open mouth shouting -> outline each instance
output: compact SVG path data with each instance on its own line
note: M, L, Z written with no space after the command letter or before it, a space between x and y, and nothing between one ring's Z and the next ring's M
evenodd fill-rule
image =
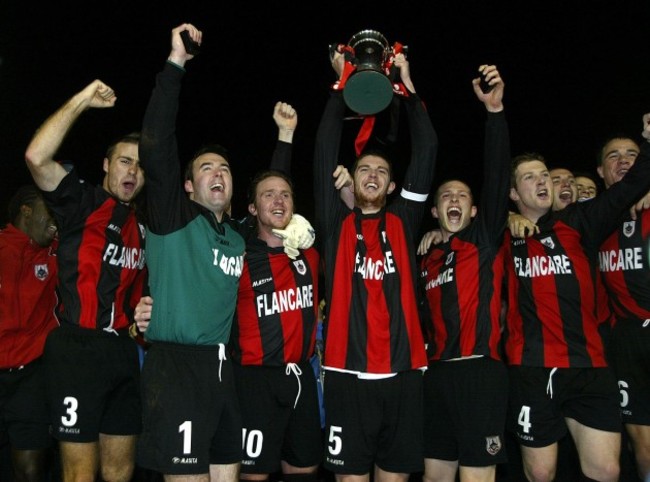
M460 208L455 206L452 207L451 207L447 210L447 214L448 222L451 224L459 224L461 221L462 216L462 212Z
M379 187L377 183L373 181L365 184L364 188L370 191L374 191L378 190Z
M285 211L286 210L282 209L276 208L271 211L271 214L276 217L284 217Z
M122 183L122 186L125 192L126 193L130 195L134 194L136 189L136 182L133 180L127 180Z
M536 195L538 199L543 200L548 200L549 198L549 192L548 188L542 188L538 190L537 189Z
M559 198L562 202L567 203L571 203L572 201L573 195L572 190L568 188L563 190L559 193Z
M615 174L619 180L623 178L627 173L630 170L627 168L623 168L615 171Z
M217 182L210 186L210 190L213 192L224 192L225 188L223 183Z

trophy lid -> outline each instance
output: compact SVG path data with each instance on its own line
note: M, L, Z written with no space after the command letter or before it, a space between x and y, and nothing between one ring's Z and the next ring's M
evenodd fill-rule
M350 76L343 90L343 97L346 104L353 111L361 115L370 115L375 114L385 109L390 103L394 94L393 93L392 84L388 77L382 73L372 70L365 70L367 71L357 72Z

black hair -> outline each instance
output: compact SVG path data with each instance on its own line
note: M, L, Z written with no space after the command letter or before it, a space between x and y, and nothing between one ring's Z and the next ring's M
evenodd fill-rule
M212 153L220 156L224 158L229 164L231 163L229 153L227 149L221 145L212 143L213 144L206 144L200 147L186 164L184 172L184 181L188 180L193 181L193 169L194 161L199 157L204 154L208 153Z
M458 178L451 177L446 179L439 183L433 192L434 193L432 201L431 201L433 206L437 206L437 204L440 188L447 183L452 182L458 182L466 185L469 189L470 197L471 195L472 204L474 204L474 193L472 187L468 182Z
M595 156L596 160L596 167L601 167L604 159L603 152L607 144L614 140L621 139L628 139L634 142L638 147L639 142L636 138L624 132L618 132L611 135L604 140L599 146Z
M19 187L18 189L12 197L9 203L7 211L8 217L8 221L15 225L20 212L20 209L23 204L32 208L37 199L42 199L42 193L34 184L29 184Z
M141 136L139 132L131 132L131 133L124 135L114 139L109 145L106 151L105 157L110 160L112 155L116 148L117 144L123 143L132 144L139 144Z
M594 173L587 171L577 170L572 172L575 178L576 177L585 177L591 180L596 184L598 184L599 180L598 175L597 177Z

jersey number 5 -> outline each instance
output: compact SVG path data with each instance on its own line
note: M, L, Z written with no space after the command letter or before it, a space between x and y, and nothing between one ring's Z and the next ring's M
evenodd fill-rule
M328 439L329 444L328 445L328 450L331 455L339 455L342 449L342 440L339 434L342 432L342 427L338 426L331 426L330 429Z

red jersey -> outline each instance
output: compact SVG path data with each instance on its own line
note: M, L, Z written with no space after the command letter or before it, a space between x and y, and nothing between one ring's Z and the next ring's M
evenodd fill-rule
M13 368L26 364L41 356L46 337L51 330L58 325L55 310L58 300L55 289L57 280L56 239L50 247L40 247L23 232L10 224L0 232L0 369Z

